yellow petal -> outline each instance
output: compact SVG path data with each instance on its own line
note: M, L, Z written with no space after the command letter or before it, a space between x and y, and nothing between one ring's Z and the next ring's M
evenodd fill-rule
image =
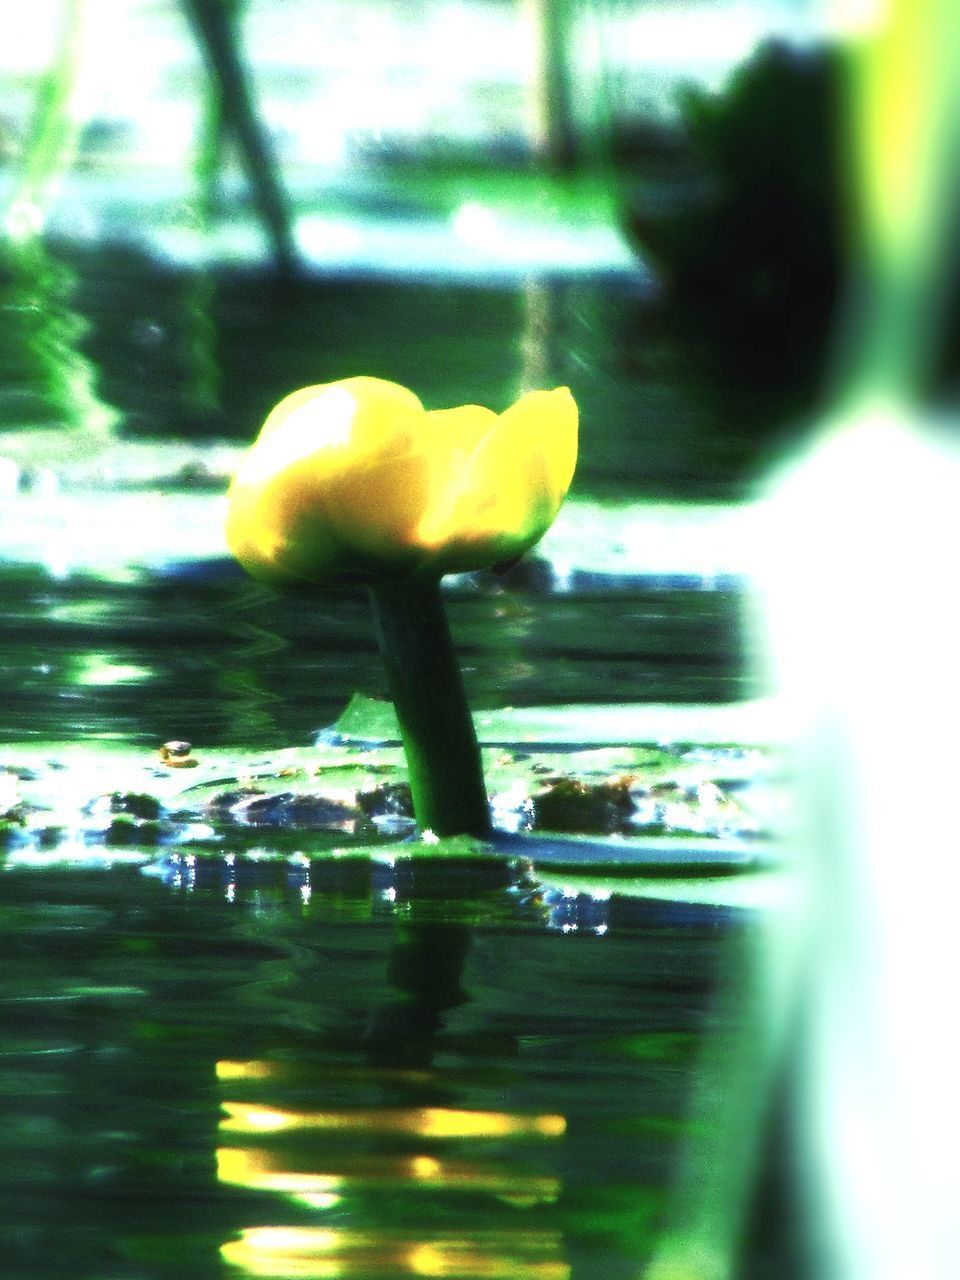
M319 581L354 570L350 560L351 530L371 526L371 538L360 539L380 546L396 525L396 512L383 510L384 484L370 483L370 501L356 500L352 519L339 519L345 506L335 500L339 485L351 490L364 471L382 469L385 459L392 461L408 456L416 443L425 413L418 398L402 386L374 378L358 377L302 389L283 399L269 416L257 440L244 459L228 497L227 540L235 556L253 575L272 580L296 578ZM422 507L409 518L419 518Z
M338 573L345 550L332 532L324 510L306 486L289 483L289 477L281 473L264 482L248 483L240 473L229 492L226 531L228 546L243 567L255 577L270 582L305 580L320 581Z
M303 580L317 582L425 569L439 573L482 567L521 554L541 536L555 516L572 478L577 452L577 408L567 389L529 394L499 417L478 405L427 413L414 393L382 379L359 377L305 388L285 398L269 416L259 437L244 460L229 494L227 532L230 549L253 575L272 581Z
M425 427L420 446L427 466L428 481L424 502L417 514L416 527L412 534L413 540L430 555L434 554L437 546L447 541L456 519L456 512L463 499L465 486L469 483L469 460L483 440L496 426L500 418L492 411L481 406L469 405L452 409L426 412Z
M571 484L576 466L578 450L578 408L567 386L550 391L536 391L525 395L501 415L500 429L512 438L512 446L529 457L540 456L545 463L548 486L558 509Z
M311 437L315 446L333 451L344 450L353 456L381 452L409 442L403 424L425 412L417 395L401 385L373 377L358 376L303 388L287 396L277 404L266 419L255 447L268 439L281 428Z
M519 555L538 540L554 520L572 479L577 459L577 408L568 388L530 393L501 415L475 448L460 474L449 476L448 485L421 521L418 535L425 548L431 548L443 573L481 567Z
M482 440L496 425L499 417L490 409L475 405L467 405L452 409L427 411L426 415L425 434L426 447L440 451L447 450L452 458L470 455Z
M415 562L421 558L416 531L429 502L432 470L428 456L417 451L397 457L389 456L377 463L357 469L328 481L324 493L324 507L331 532L363 560L369 559L373 569L383 572L415 567Z

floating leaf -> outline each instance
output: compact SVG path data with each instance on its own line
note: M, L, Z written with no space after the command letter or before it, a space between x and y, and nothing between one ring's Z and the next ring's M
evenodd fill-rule
M562 746L661 744L720 744L765 745L781 740L784 734L783 713L773 700L760 699L734 704L622 704L612 705L580 704L478 711L472 716L481 745L536 744L541 747ZM399 728L393 706L389 702L355 694L333 728L340 741L383 744L400 742Z

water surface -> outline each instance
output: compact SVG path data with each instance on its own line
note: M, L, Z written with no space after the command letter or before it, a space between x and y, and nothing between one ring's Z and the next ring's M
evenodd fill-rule
M672 1157L687 1129L684 1114L692 1067L704 1029L717 1030L714 993L719 961L745 925L727 912L645 902L618 895L602 904L545 890L518 869L386 872L357 865L292 881L275 870L215 884L173 882L118 866L110 872L4 873L1 910L5 956L0 1100L6 1137L2 1242L5 1276L137 1277L254 1275L627 1277L650 1252Z

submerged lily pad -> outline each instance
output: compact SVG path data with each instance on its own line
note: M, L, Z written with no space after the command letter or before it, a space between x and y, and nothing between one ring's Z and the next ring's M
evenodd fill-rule
M539 867L660 880L741 874L768 864L772 845L761 838L775 783L776 757L754 745L673 747L635 741L640 722L628 708L620 743L611 743L614 708L554 708L480 713L478 723L496 833L490 842L463 847L412 837L415 832L402 748L390 738L392 707L356 696L336 726L313 745L266 753L194 746L195 768L188 770L166 768L156 752L108 740L0 748L0 766L9 782L5 841L7 862L34 865L93 859L115 860L123 849L147 862L175 858L321 861L339 858L422 860L516 860ZM740 708L715 708L732 726ZM526 737L536 727L554 730L534 742Z
M592 898L613 896L684 902L701 905L750 910L771 910L790 909L798 903L799 886L796 875L782 869L757 870L734 876L650 877L623 878L552 871L541 866L539 872L541 882L570 897L584 895Z
M784 733L784 712L773 699L757 699L734 704L574 704L558 706L495 709L475 712L473 718L479 742L483 745L536 744L544 748L552 746L674 744L729 744L764 746L781 741ZM331 731L340 741L377 744L400 743L400 731L392 703L355 693Z

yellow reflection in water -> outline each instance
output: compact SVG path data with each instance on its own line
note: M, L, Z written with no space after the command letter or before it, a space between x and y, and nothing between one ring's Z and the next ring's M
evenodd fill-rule
M522 1143L562 1137L566 1127L564 1116L547 1114L520 1115L439 1107L382 1108L312 1111L285 1109L254 1101L224 1101L220 1131L226 1140L216 1153L219 1182L279 1196L323 1212L337 1205L341 1222L350 1202L367 1220L351 1227L319 1228L291 1226L250 1227L220 1249L224 1261L251 1277L459 1277L464 1280L568 1280L561 1231L543 1231L543 1207L559 1200L562 1180L510 1158L490 1158L473 1148L450 1159L434 1150L378 1150L384 1135L403 1145L440 1140L509 1139ZM499 1205L536 1212L537 1229L526 1229L517 1217L509 1230L473 1223L457 1233L414 1235L416 1227L369 1227L370 1204L387 1213L397 1193L412 1193L414 1201L447 1194L491 1197L481 1222L496 1222ZM223 1060L216 1067L220 1082L249 1081L253 1087L289 1073L287 1063ZM249 1135L252 1146L229 1145L236 1135Z
M261 1190L283 1192L299 1195L332 1194L344 1185L344 1179L336 1175L301 1171L290 1171L277 1168L277 1160L269 1152L253 1149L220 1148L217 1152L217 1174L219 1182Z
M466 1191L492 1194L519 1206L555 1201L560 1194L561 1182L556 1177L518 1170L509 1166L460 1160L441 1160L422 1154L412 1156L344 1155L336 1157L337 1170L324 1172L291 1169L294 1158L289 1152L275 1152L259 1148L224 1148L217 1150L217 1176L221 1182L253 1189L285 1193L298 1196L327 1196L342 1190L385 1186L417 1189Z
M404 1275L458 1278L470 1280L567 1280L571 1270L563 1258L559 1233L506 1230L480 1231L468 1237L449 1234L419 1240L380 1230L275 1227L261 1227L244 1230L239 1239L221 1247L222 1259L251 1276L278 1277L332 1277Z
M230 1060L219 1060L216 1065L216 1073L218 1080L250 1079L257 1080L269 1079L278 1074L278 1064L263 1060L234 1061Z
M329 1074L329 1070L312 1063L308 1065L289 1061L277 1061L266 1059L246 1060L219 1060L216 1065L216 1073L219 1081L242 1080L308 1081L314 1083L321 1074ZM338 1079L349 1078L353 1080L375 1080L382 1083L388 1073L391 1079L407 1081L411 1083L429 1083L432 1078L431 1072L422 1069L392 1068L386 1073L384 1067L366 1067L355 1065L349 1068L338 1063L335 1072Z
M381 1134L408 1134L435 1139L527 1137L555 1138L564 1135L566 1124L563 1115L524 1115L439 1108L375 1109L306 1112L290 1111L247 1103L224 1101L222 1107L227 1116L219 1122L221 1131L244 1133L289 1131L302 1129L344 1131L369 1130Z

